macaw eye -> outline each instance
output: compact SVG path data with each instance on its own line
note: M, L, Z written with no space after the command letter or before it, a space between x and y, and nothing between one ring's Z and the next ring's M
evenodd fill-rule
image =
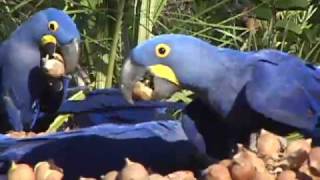
M59 26L59 24L55 21L50 21L48 24L49 31L50 29L52 32L56 32L58 30Z
M156 46L156 53L157 57L162 58L166 58L170 53L171 49L169 45L165 44L160 44Z

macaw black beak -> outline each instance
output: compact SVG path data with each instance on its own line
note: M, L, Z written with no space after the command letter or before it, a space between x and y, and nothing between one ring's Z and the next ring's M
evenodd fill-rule
M127 58L122 68L121 77L121 88L120 86L123 95L127 101L131 104L133 104L133 100L132 95L135 84L140 80L141 80L147 71L148 70L144 67L134 63L134 61L133 63L130 57L128 58Z
M60 50L62 54L65 63L65 67L66 73L68 73L73 72L76 68L79 62L80 52L80 40L78 39L74 39L70 42L72 43L69 43L60 47Z
M63 57L63 58L65 65L65 69L66 73L68 73L73 72L76 68L78 64L80 55L80 40L76 38L71 41L70 43L63 45L59 45L57 42L56 38L52 35L44 35L41 40L41 44L45 54L47 54L51 57L53 57L53 55L57 50L58 48L59 54L60 52Z
M121 89L122 93L125 98L130 104L134 104L133 99L133 90L137 82L143 79L145 74L149 71L153 76L153 81L154 87L152 95L152 99L157 100L166 98L170 96L175 92L179 90L179 86L175 83L174 83L169 80L171 78L166 78L166 76L163 76L163 73L157 73L154 69L159 67L159 65L149 66L151 67L145 67L134 62L130 56L129 58L127 58L122 68L121 79ZM169 72L167 76L172 77Z

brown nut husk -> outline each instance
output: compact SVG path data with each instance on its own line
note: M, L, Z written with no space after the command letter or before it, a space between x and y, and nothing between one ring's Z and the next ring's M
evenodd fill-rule
M266 171L264 172L259 172L257 170L254 176L253 180L275 180L275 176L272 175Z
M278 176L276 180L297 180L296 173L294 171L290 170L286 170L282 172L278 175Z
M312 175L311 170L310 172L309 163L307 159L301 166L298 170L299 175L301 176L301 175L309 177L309 176L311 177ZM302 179L304 179L303 177Z
M313 173L314 174L320 176L320 147L315 147L313 148L312 148L309 154L309 166L311 170Z
M41 132L36 135L37 136L45 136L49 134L48 132Z
M256 171L253 165L247 160L242 160L232 165L230 172L231 174L232 180L251 180L254 176Z
M193 172L189 171L177 171L175 172L174 172L170 174L169 174L165 177L170 180L196 180L195 176L194 176Z
M47 171L51 170L50 169L50 165L49 163L45 161L40 161L42 162L39 162L35 165L34 170L36 178L36 180L45 180L46 176L45 178Z
M37 134L33 132L27 132L26 135L27 138L31 138L37 136Z
M227 167L221 164L216 164L209 166L206 171L205 178L203 179L208 180L232 180L231 175Z
M144 83L138 81L135 85L133 91L133 97L134 99L143 100L151 100L152 98L152 94L153 90L147 86L143 84Z
M60 172L63 173L63 169L56 165L53 159L49 159L47 162L49 163L50 167L51 170L55 170Z
M149 176L149 180L169 180L167 178L159 174L152 174Z
M117 179L119 172L114 170L112 171L110 171L106 173L102 179L103 180L117 180Z
M263 129L262 129L258 138L257 143L257 151L259 156L266 158L278 159L281 149L281 144L280 137L270 132Z
M26 132L24 131L9 131L6 135L12 138L17 138L15 139L24 138L26 137Z
M234 162L230 159L226 159L222 160L218 163L224 166L229 169L232 165L233 163Z
M65 73L65 68L64 61L61 55L57 53L55 53L53 59L49 59L45 61L43 67L46 71L47 74L52 77L58 78L64 76L66 72Z
M296 140L289 143L287 148L286 151L286 158L291 168L295 169L299 168L308 157L309 152L311 151L311 147L312 139L298 139L300 140Z
M149 175L147 171L144 166L139 163L131 161L129 158L127 158L125 159L126 163L125 167L119 172L118 177L119 180L148 180Z
M47 171L47 172L45 176L45 180L62 180L64 175L63 174L63 173L57 170L51 170Z
M32 168L29 165L25 164L17 164L14 162L12 162L12 164L8 172L8 180L35 180L35 175Z
M250 163L258 172L262 172L266 171L265 164L263 160L259 158L256 154L245 148L242 144L238 144L238 152L233 157L233 161L238 163L239 164Z
M306 160L299 169L297 176L297 179L308 180L310 179L315 180L320 180L320 177L319 174L316 172L317 171L309 166L310 161L308 160Z

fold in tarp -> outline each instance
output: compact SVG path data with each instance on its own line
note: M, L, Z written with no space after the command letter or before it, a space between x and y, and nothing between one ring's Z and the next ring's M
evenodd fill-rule
M153 120L172 119L172 117L169 112L174 112L174 111L183 109L185 105L182 103L165 102L155 101L136 101L134 105L129 104L124 98L119 89L104 89L90 92L86 97L86 99L81 101L67 101L62 105L58 111L61 114L68 113L72 113L77 122L81 127L93 125L102 123L106 122L121 123L134 123L145 122Z
M173 119L171 114L177 110L181 110L185 107L185 103L181 103L154 101L138 101L133 105L129 104L122 95L120 90L115 88L111 88L109 89L96 90L86 94L86 98L80 101L76 100L69 100L64 102L60 107L57 112L57 114L73 114L74 121L78 127L86 127L103 123L137 123L144 122L167 119ZM53 120L52 114L47 114L38 119L34 130L38 131L42 131L46 129Z

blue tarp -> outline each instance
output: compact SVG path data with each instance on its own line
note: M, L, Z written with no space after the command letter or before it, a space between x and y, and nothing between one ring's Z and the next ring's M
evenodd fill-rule
M107 171L112 170L118 170L123 167L126 157L139 162L157 172L162 173L167 173L181 169L198 170L204 167L202 163L197 164L197 158L200 154L198 149L204 149L199 144L188 139L195 133L193 128L189 124L186 132L181 121L171 120L173 118L166 112L182 109L185 105L178 103L173 103L154 101L139 101L134 105L129 105L122 96L118 89L107 89L90 92L84 101L66 101L59 109L59 114L69 113L73 113L76 121L81 125L79 129L68 132L60 132L44 136L25 139L16 140L3 135L0 136L0 173L6 173L9 164L12 159L21 163L36 164L37 162L52 159L60 167L64 169L65 173L65 179L71 180L76 179L80 176L93 177L98 177Z
M10 160L31 164L35 164L40 161L51 159L60 167L64 169L65 175L65 179L71 180L76 179L80 176L93 177L97 177L110 170L120 170L124 165L124 158L129 157L132 161L137 161L157 172L166 173L181 169L187 169L194 170L199 169L194 160L198 153L196 147L189 141L185 134L180 122L176 121L158 121L154 122L149 122L127 125L105 124L80 129L69 132L59 132L54 134L26 139L17 140L2 136L0 136L1 141L0 147L3 151L0 155L1 169L1 173L6 173Z
M180 110L184 108L185 104L181 103L164 102L156 101L138 101L133 105L129 104L124 98L121 93L119 89L104 89L102 90L97 90L89 93L84 101L68 101L63 104L58 110L59 114L71 113L75 115L75 118L80 125L81 126L86 126L98 124L106 122L123 123L132 123L147 122L153 120L166 119L170 119L174 118L168 113L168 111L172 112L176 110Z

